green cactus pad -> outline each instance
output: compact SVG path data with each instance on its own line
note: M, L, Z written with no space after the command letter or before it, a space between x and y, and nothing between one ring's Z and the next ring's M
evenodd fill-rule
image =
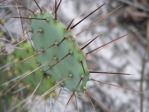
M24 73L29 70L33 70L38 67L38 65L35 57L33 57L21 63L18 63L11 67L10 68L8 74L8 75L15 74L16 76ZM23 48L23 50L17 49L15 51L12 55L8 57L7 61L10 62L16 58L20 60L25 59L27 57L28 57L33 54L33 51L31 47L28 43L23 43L18 46L21 48ZM31 89L27 89L28 91L28 93L32 93L33 91L36 87L42 78L43 77L42 73L43 75L42 71L38 70L33 73L28 77L21 81L21 86L24 86L30 84L29 88ZM49 77L46 78L46 75L41 85L42 87L38 89L37 94L40 94L44 92L48 89L54 85L54 81Z
M47 75L51 76L56 82L58 82L62 80L70 74L72 74L72 77L69 77L64 83L63 87L65 87L71 90L72 91L76 90L77 91L83 91L83 89L82 89L86 84L89 78L89 74L88 69L85 58L85 56L78 46L75 42L75 40L70 31L66 31L66 27L59 21L57 20L55 21L52 15L52 14L46 12L44 13L36 13L34 17L32 18L42 18L46 20L40 20L32 19L31 22L32 36L33 34L32 39L34 46L35 51L37 52L41 50L41 49L45 49L54 44L56 44L54 46L36 56L37 58L37 62L41 65L42 65L51 59L55 58L56 56L56 60L42 67L43 71L45 71ZM72 54L66 55L70 52L72 52ZM77 84L79 86L76 88ZM82 81L81 79L82 76Z

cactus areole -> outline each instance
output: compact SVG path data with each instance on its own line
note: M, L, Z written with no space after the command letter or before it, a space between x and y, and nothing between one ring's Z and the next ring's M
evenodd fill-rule
M35 52L41 52L40 54L36 56L38 64L41 65L45 65L41 67L44 72L54 80L57 82L59 82L68 76L72 76L67 78L67 80L63 81L62 86L65 88L67 88L72 91L82 92L84 87L85 87L87 82L89 78L89 71L86 62L84 53L81 50L76 43L74 38L71 33L71 30L66 30L66 28L59 20L55 20L51 14L47 12L39 12L35 14L33 18L39 18L43 20L33 19L31 20L32 38L34 48ZM47 62L53 59L53 61L47 64L44 64Z

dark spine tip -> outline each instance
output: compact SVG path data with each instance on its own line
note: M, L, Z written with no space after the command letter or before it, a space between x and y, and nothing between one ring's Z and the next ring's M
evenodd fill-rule
M103 6L105 5L105 3L103 4L97 8L85 17L77 23L70 28L71 29L72 29L78 25L87 18L98 10Z

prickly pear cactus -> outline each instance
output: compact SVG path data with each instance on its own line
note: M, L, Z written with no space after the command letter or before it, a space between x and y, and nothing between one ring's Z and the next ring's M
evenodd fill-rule
M89 79L89 70L86 63L85 56L85 55L79 47L75 41L75 39L72 35L71 31L72 30L67 27L60 21L54 17L53 13L46 12L42 11L44 12L35 12L34 15L26 19L30 19L30 24L32 36L31 40L33 44L33 50L32 47L27 43L26 43L28 39L27 37L23 38L21 42L14 42L14 46L15 46L21 49L16 49L13 54L8 56L7 61L7 63L12 63L7 68L8 76L14 77L15 74L16 78L15 80L15 78L1 85L5 87L9 87L10 91L7 92L12 92L11 89L17 90L16 86L20 86L17 88L24 88L26 85L25 91L28 95L35 92L44 97L51 93L56 88L54 87L62 85L61 86L68 89L74 93L79 92L77 93L83 92L87 82ZM5 52L5 49L2 48L0 53ZM51 87L52 91L48 93L48 91ZM55 81L56 85L53 85Z
M47 49L47 50L42 52L38 55L36 56L37 58L37 62L41 65L42 65L50 60L52 60L52 62L42 67L43 71L48 75L52 77L56 82L58 82L62 80L69 75L72 75L68 79L63 82L65 87L71 90L72 91L81 91L83 90L83 86L85 86L87 81L89 78L89 71L85 60L85 56L84 54L78 46L75 41L75 40L70 31L68 31L64 25L59 21L54 19L52 15L46 12L41 12L43 13L38 13L37 12L33 18L43 18L47 19L42 21L36 20L31 20L31 27L33 35L32 40L34 44L34 48L36 52L38 52L42 50ZM78 86L78 87L75 86L79 85Z
M34 90L42 78L42 71L36 71L36 72L32 74L32 75L27 78L26 78L19 83L13 90L8 91L8 88L11 88L12 85L7 85L3 88L0 89L0 93L2 96L2 102L3 100L5 104L10 106L11 105L13 100L16 99L19 101L20 101L25 97L29 96ZM29 59L27 62L23 63L19 63L9 67L7 73L6 71L4 72L1 71L1 80L0 78L1 86L4 82L5 81L10 79L14 77L16 77L30 69L34 70L33 69L38 67L37 60L36 62L36 58L32 57L34 58ZM21 60L33 54L33 51L31 47L28 43L23 43L18 46L19 48L23 48L23 50L17 49L12 53L8 56L4 57L0 56L1 64L7 63L11 62L16 59L19 60ZM36 90L36 94L40 95L41 94L53 86L54 86L54 80L53 82L52 78L46 77L48 78L44 78L42 84L41 83L42 88L39 88L37 92ZM24 95L20 95L20 96L18 99L16 93L19 93L16 91L21 91L21 89ZM1 107L0 112L2 111L3 107ZM5 95L8 94L9 96Z
M9 76L13 76L14 78L13 74L15 74L17 76L24 73L29 70L35 70L33 69L38 67L38 65L35 57L34 57L32 58L27 61L23 63L18 63L13 66L11 66L8 70L8 74ZM10 62L16 59L16 60L20 60L24 59L29 56L33 54L33 51L31 47L28 43L23 43L18 46L21 48L23 48L23 50L17 49L15 50L13 54L12 54L8 57L7 62ZM20 85L23 86L28 85L26 92L31 94L34 88L36 88L36 87L42 78L42 71L35 71L34 73L27 78L23 80L22 80ZM37 94L40 94L47 90L49 88L53 86L54 85L54 81L50 78L47 77L47 78L42 79L44 80L41 86L43 87L41 88L39 88L37 92ZM30 91L27 91L28 90Z
M16 19L21 19L22 22L25 19L29 20L30 30L32 37L25 37L19 42L10 43L15 47L19 47L24 49L16 49L13 55L9 55L6 62L10 62L8 65L0 67L2 68L0 69L7 68L7 74L13 77L15 76L17 77L1 85L4 86L14 84L8 88L11 90L18 85L29 85L27 90L24 91L27 92L27 97L29 94L33 94L37 93L42 98L50 94L57 88L55 87L65 88L72 92L72 93L65 107L66 108L72 98L78 93L83 93L91 99L97 101L86 89L86 85L88 81L93 81L100 82L90 77L90 73L118 74L129 75L122 73L102 72L90 71L87 65L86 58L87 55L101 48L126 36L127 34L120 37L93 50L86 53L83 52L83 49L93 42L98 36L94 38L83 47L81 49L78 45L72 33L72 29L88 17L101 8L104 4L100 6L77 23L72 26L73 19L68 26L64 25L57 17L57 12L62 0L59 0L59 2L57 5L57 0L55 0L55 5L54 9L55 9L53 13L50 13L41 9L38 3L34 0L37 6L41 10L35 12L29 9L19 1L15 0L17 4L18 4L33 14L28 17L20 15L19 17L12 17ZM102 105L98 102L100 105L102 111L110 111L109 109ZM2 48L0 53L6 52L6 48ZM27 42L30 41L31 45ZM22 27L23 29L23 24Z

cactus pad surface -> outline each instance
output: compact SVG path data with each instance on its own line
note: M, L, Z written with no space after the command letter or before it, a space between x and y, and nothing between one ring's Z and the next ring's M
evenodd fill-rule
M88 68L86 63L85 56L76 43L74 38L69 30L67 31L65 26L59 21L54 19L52 15L49 13L45 12L43 13L37 13L34 18L42 18L46 20L34 20L36 19L31 20L31 26L33 35L32 39L34 46L35 51L38 52L42 50L43 49L47 49L47 50L42 52L38 55L36 56L39 64L42 65L51 59L55 58L55 60L48 64L42 67L43 71L45 71L47 75L51 76L56 82L60 81L70 74L73 76L65 81L63 86L73 91L75 90L78 83L79 83L80 79L82 79L77 89L77 91L82 91L83 86L85 86L89 76Z

